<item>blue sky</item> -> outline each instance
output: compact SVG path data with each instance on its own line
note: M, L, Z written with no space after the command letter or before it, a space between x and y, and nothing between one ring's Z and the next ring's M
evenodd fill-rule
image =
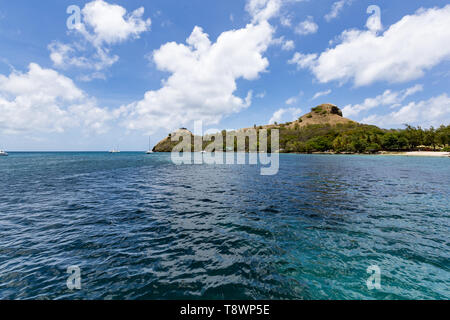
M172 130L182 126L192 129L194 120L202 120L206 129L231 129L269 123L291 121L314 106L326 102L334 103L344 110L344 115L352 119L386 128L396 128L405 123L425 126L450 124L450 6L446 1L284 0L212 1L145 1L131 0L101 1L18 1L0 1L0 147L9 150L105 150L118 146L123 150L145 150L149 134L155 144ZM69 29L67 8L72 5L80 7L80 19Z

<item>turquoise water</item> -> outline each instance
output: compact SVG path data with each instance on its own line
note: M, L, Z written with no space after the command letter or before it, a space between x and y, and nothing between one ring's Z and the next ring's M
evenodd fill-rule
M450 169L450 159L376 156L281 155L280 170L277 176L261 176L257 165L173 165L168 154L145 155L141 153L13 153L8 157L0 158L0 299L323 299L450 299L450 293ZM69 290L66 285L67 266L80 266L82 290ZM371 264L380 267L380 289L369 290L365 281L370 276L366 271Z

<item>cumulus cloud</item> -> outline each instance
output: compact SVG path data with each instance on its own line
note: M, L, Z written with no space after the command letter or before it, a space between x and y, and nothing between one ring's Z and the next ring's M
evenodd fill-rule
M297 52L296 52L291 60L288 61L289 64L296 64L299 69L302 68L308 68L314 66L316 62L317 56L317 54L304 54Z
M284 36L281 36L281 37L274 39L273 38L272 44L281 46L281 49L284 51L289 51L294 49L295 48L295 44L294 41L285 39Z
M292 18L289 16L283 16L281 17L280 18L280 22L282 26L287 27L291 27L292 25Z
M429 100L417 102L412 102L404 106L400 107L398 111L395 111L385 115L372 115L361 120L365 123L377 125L384 128L396 126L399 127L404 124L419 125L426 127L433 126L438 126L442 124L450 124L450 97L445 93L439 96L430 98Z
M318 26L314 21L313 17L312 16L308 16L307 19L297 25L294 30L296 34L303 35L313 34L317 32L319 27Z
M422 77L427 70L450 58L450 18L450 4L442 8L421 9L414 14L405 16L399 21L388 28L384 33L379 35L377 31L380 27L375 20L379 17L376 13L369 18L368 24L371 29L367 30L345 30L340 37L340 43L333 48L327 50L319 55L296 53L290 63L296 63L299 68L309 68L319 82L326 83L333 81L347 82L352 81L357 86L366 86L378 81L397 83L410 81Z
M82 17L82 22L74 25L71 33L81 36L82 42L76 41L70 44L66 44L56 41L52 42L49 46L51 60L57 68L63 68L75 67L96 70L91 75L85 76L85 80L89 80L93 78L104 78L104 75L99 71L109 67L118 61L119 57L110 53L110 46L126 41L126 40L139 38L140 33L150 30L151 20L143 18L144 10L143 6L130 13L124 8L118 5L108 3L102 0L96 0L87 3L81 11Z
M259 74L265 71L269 64L268 59L262 56L273 40L274 28L266 21L261 21L256 24L248 24L245 28L223 32L213 44L208 35L199 27L195 27L185 44L172 42L166 43L153 53L153 61L159 70L169 72L170 76L164 80L160 89L146 92L143 99L122 107L122 111L125 118L124 125L129 129L145 130L152 132L160 128L172 129L188 123L194 120L203 120L205 124L217 124L221 119L225 115L240 111L250 105L252 96L250 91L244 99L233 94L237 88L237 79L252 80L258 78Z
M283 50L288 51L293 50L295 47L294 41L291 40L287 40L283 43L282 48Z
M107 129L106 122L112 119L112 115L105 109L98 107L93 99L89 97L68 78L51 69L45 69L34 63L30 63L28 73L13 72L7 76L0 74L0 127L3 133L14 133L30 131L37 132L63 132L66 128L77 127L82 127L87 130L93 130L97 132L103 132Z
M105 78L104 74L99 71L103 70L111 66L120 59L117 55L110 56L109 50L98 46L92 56L88 58L83 56L80 56L79 53L88 51L86 47L79 45L64 44L56 41L53 41L48 47L50 51L50 57L53 62L53 64L56 68L65 69L72 67L95 70L96 71L86 76L86 80L97 78Z
M278 14L282 4L282 0L248 0L246 7L246 11L251 15L253 23L257 23L263 21L267 21L272 18Z
M327 14L324 17L327 22L329 22L334 19L338 17L341 12L346 4L348 4L348 5L352 3L352 0L339 0L341 1L334 2L331 8L331 11Z
M292 121L298 119L302 112L302 110L298 108L282 108L273 113L273 117L269 120L269 124L274 124L275 122L280 123L283 121Z
M416 85L410 88L400 91L396 91L386 90L384 93L373 98L369 98L365 99L363 103L352 105L347 105L343 108L343 112L344 116L349 117L355 116L364 111L367 111L377 107L386 106L391 106L396 107L401 103L408 97L414 94L423 90L423 85Z
M331 94L332 90L330 89L331 90L322 91L318 92L313 96L311 100L314 100L320 97L325 96Z
M151 23L150 17L145 20L142 18L144 13L144 8L141 7L128 14L126 9L118 5L108 3L102 0L96 0L86 4L82 11L84 24L82 23L76 26L76 30L83 34L88 40L98 46L105 44L114 44L122 42L131 38L138 38L142 32L149 30Z
M275 17L280 17L280 22L283 26L290 27L292 20L292 15L283 11L280 15L281 8L289 4L307 1L310 0L247 0L246 6L246 10L252 18L252 23L257 23L263 21L267 21Z

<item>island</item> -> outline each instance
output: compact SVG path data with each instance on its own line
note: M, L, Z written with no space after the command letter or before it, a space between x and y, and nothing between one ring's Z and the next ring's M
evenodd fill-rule
M362 124L344 117L340 108L333 104L327 103L312 108L310 112L291 122L281 124L277 123L259 126L255 125L251 128L244 128L237 131L245 131L251 129L258 130L266 129L270 138L271 129L279 129L279 150L269 150L269 152L290 153L299 153L348 154L366 154L428 156L450 156L450 125L442 125L438 128L431 127L427 129L407 125L402 129L383 129L373 125ZM172 137L183 134L190 134L194 145L194 135L184 127L171 133L153 148L153 152L171 152L179 141L173 141ZM212 142L203 142L203 150L207 145ZM237 151L228 149L224 146L223 151ZM224 130L220 133L224 136L228 133Z

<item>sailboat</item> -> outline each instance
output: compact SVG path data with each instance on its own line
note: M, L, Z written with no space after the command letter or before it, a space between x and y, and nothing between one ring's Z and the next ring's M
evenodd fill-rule
M149 138L149 147L147 151L146 150L146 154L153 154L154 153L151 148L150 136Z
M8 153L6 151L2 150L0 150L0 156L8 156Z
M116 149L112 149L111 151L108 152L111 153L120 153L119 149L118 148L114 148Z

